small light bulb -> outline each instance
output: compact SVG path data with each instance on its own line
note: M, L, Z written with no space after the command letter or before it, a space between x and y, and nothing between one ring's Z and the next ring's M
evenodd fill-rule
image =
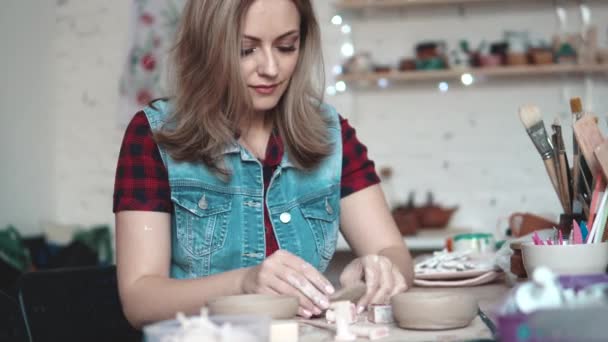
M343 69L341 65L338 65L334 66L332 70L334 75L339 75L343 73Z
M345 57L349 57L353 56L354 52L354 46L350 43L344 43L341 48L341 52Z
M340 81L336 83L335 87L338 92L342 92L346 91L346 83L344 81Z
M341 32L345 34L347 34L351 33L351 26L346 24L341 27Z
M466 73L461 76L461 81L465 86L469 86L469 85L473 84L474 80L473 76L471 74L467 73Z
M387 88L389 85L389 81L385 78L380 78L378 81L378 86L381 88Z
M448 91L449 89L449 84L446 82L440 82L438 86L438 89L442 92L444 93Z
M337 25L341 25L343 20L342 21L342 17L340 15L336 15L332 17L331 22L333 24L337 26Z

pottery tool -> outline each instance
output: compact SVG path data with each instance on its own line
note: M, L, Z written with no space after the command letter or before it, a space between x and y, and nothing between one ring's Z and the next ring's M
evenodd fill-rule
M604 178L604 180L608 180L608 141L604 141L604 142L597 146L594 152L595 156L597 160L601 171Z
M532 239L535 245L544 245L544 244L542 240L536 231L535 231L532 236Z
M594 178L600 169L600 166L594 154L595 149L602 144L605 140L597 124L597 117L592 115L584 115L583 117L574 123L574 131L578 144L580 150Z
M373 304L368 306L368 313L367 318L369 322L377 324L388 324L394 322L392 307L391 305Z
M572 176L572 200L573 212L579 213L582 208L585 201L581 201L579 196L581 184L581 169L584 169L586 165L581 165L581 161L580 152L576 138L573 132L573 153ZM572 116L572 127L584 115L582 103L581 99L578 97L570 99L570 105Z
M519 113L520 118L527 132L542 158L546 169L552 184L559 198L561 198L559 188L555 165L553 147L551 142L548 137L540 111L538 107L531 105L527 105L520 108Z
M583 243L582 236L581 228L580 227L576 221L577 220L573 220L572 237L572 243L575 244L581 244Z
M582 236L584 242L587 241L588 233L589 235L589 230L585 221L581 221L580 224Z
M600 240L603 235L605 226L608 213L606 203L608 199L608 193L606 190L603 195L598 209L596 218L592 226L587 239L586 243L596 243L598 238L596 237L599 232Z
M606 184L602 177L597 177L592 196L588 219L589 224L592 226L596 216L600 200L603 194L603 190L606 188Z
M570 175L567 156L566 155L565 145L563 140L561 123L558 117L556 117L552 126L554 132L553 137L555 158L556 160L556 171L558 178L560 197L564 209L566 214L572 214Z

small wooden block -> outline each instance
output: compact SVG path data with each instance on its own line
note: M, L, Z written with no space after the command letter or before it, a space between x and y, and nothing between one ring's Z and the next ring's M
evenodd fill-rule
M368 321L377 324L388 324L394 322L392 307L391 305L381 305L373 304L368 306Z

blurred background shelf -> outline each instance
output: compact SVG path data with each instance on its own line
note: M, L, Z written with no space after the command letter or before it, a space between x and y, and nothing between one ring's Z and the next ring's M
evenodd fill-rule
M455 79L459 79L465 74L469 74L476 78L481 77L496 78L541 76L546 75L557 75L574 74L583 75L597 73L608 73L608 64L586 65L568 65L552 64L550 65L532 65L512 66L496 67L476 68L418 71L394 71L382 73L352 73L339 75L335 76L337 81L352 82L376 82L382 79L395 82L420 81L446 81Z
M425 229L418 231L417 235L405 236L403 238L412 253L423 252L427 252L441 250L445 247L445 243L447 239L457 234L467 233L471 233L472 229L467 229L451 227L441 229ZM351 250L348 244L342 235L343 234L339 234L336 250L339 252L349 251Z
M341 0L334 3L335 7L343 9L350 9L357 10L369 8L379 8L402 7L421 6L444 5L460 5L480 3L498 3L502 2L504 3L525 2L531 2L533 1L521 0L443 0ZM552 2L549 0L537 0L534 2ZM607 1L605 0L592 0L595 1Z

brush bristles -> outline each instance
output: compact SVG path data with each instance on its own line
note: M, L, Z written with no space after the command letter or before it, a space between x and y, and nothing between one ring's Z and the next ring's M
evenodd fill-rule
M561 126L561 121L559 117L555 117L554 119L553 126Z
M581 113L583 110L582 102L580 98L579 97L575 97L570 100L570 105L572 114L573 113Z
M526 105L519 108L519 113L520 119L525 128L528 129L542 121L542 117L540 111L538 107L533 105Z

